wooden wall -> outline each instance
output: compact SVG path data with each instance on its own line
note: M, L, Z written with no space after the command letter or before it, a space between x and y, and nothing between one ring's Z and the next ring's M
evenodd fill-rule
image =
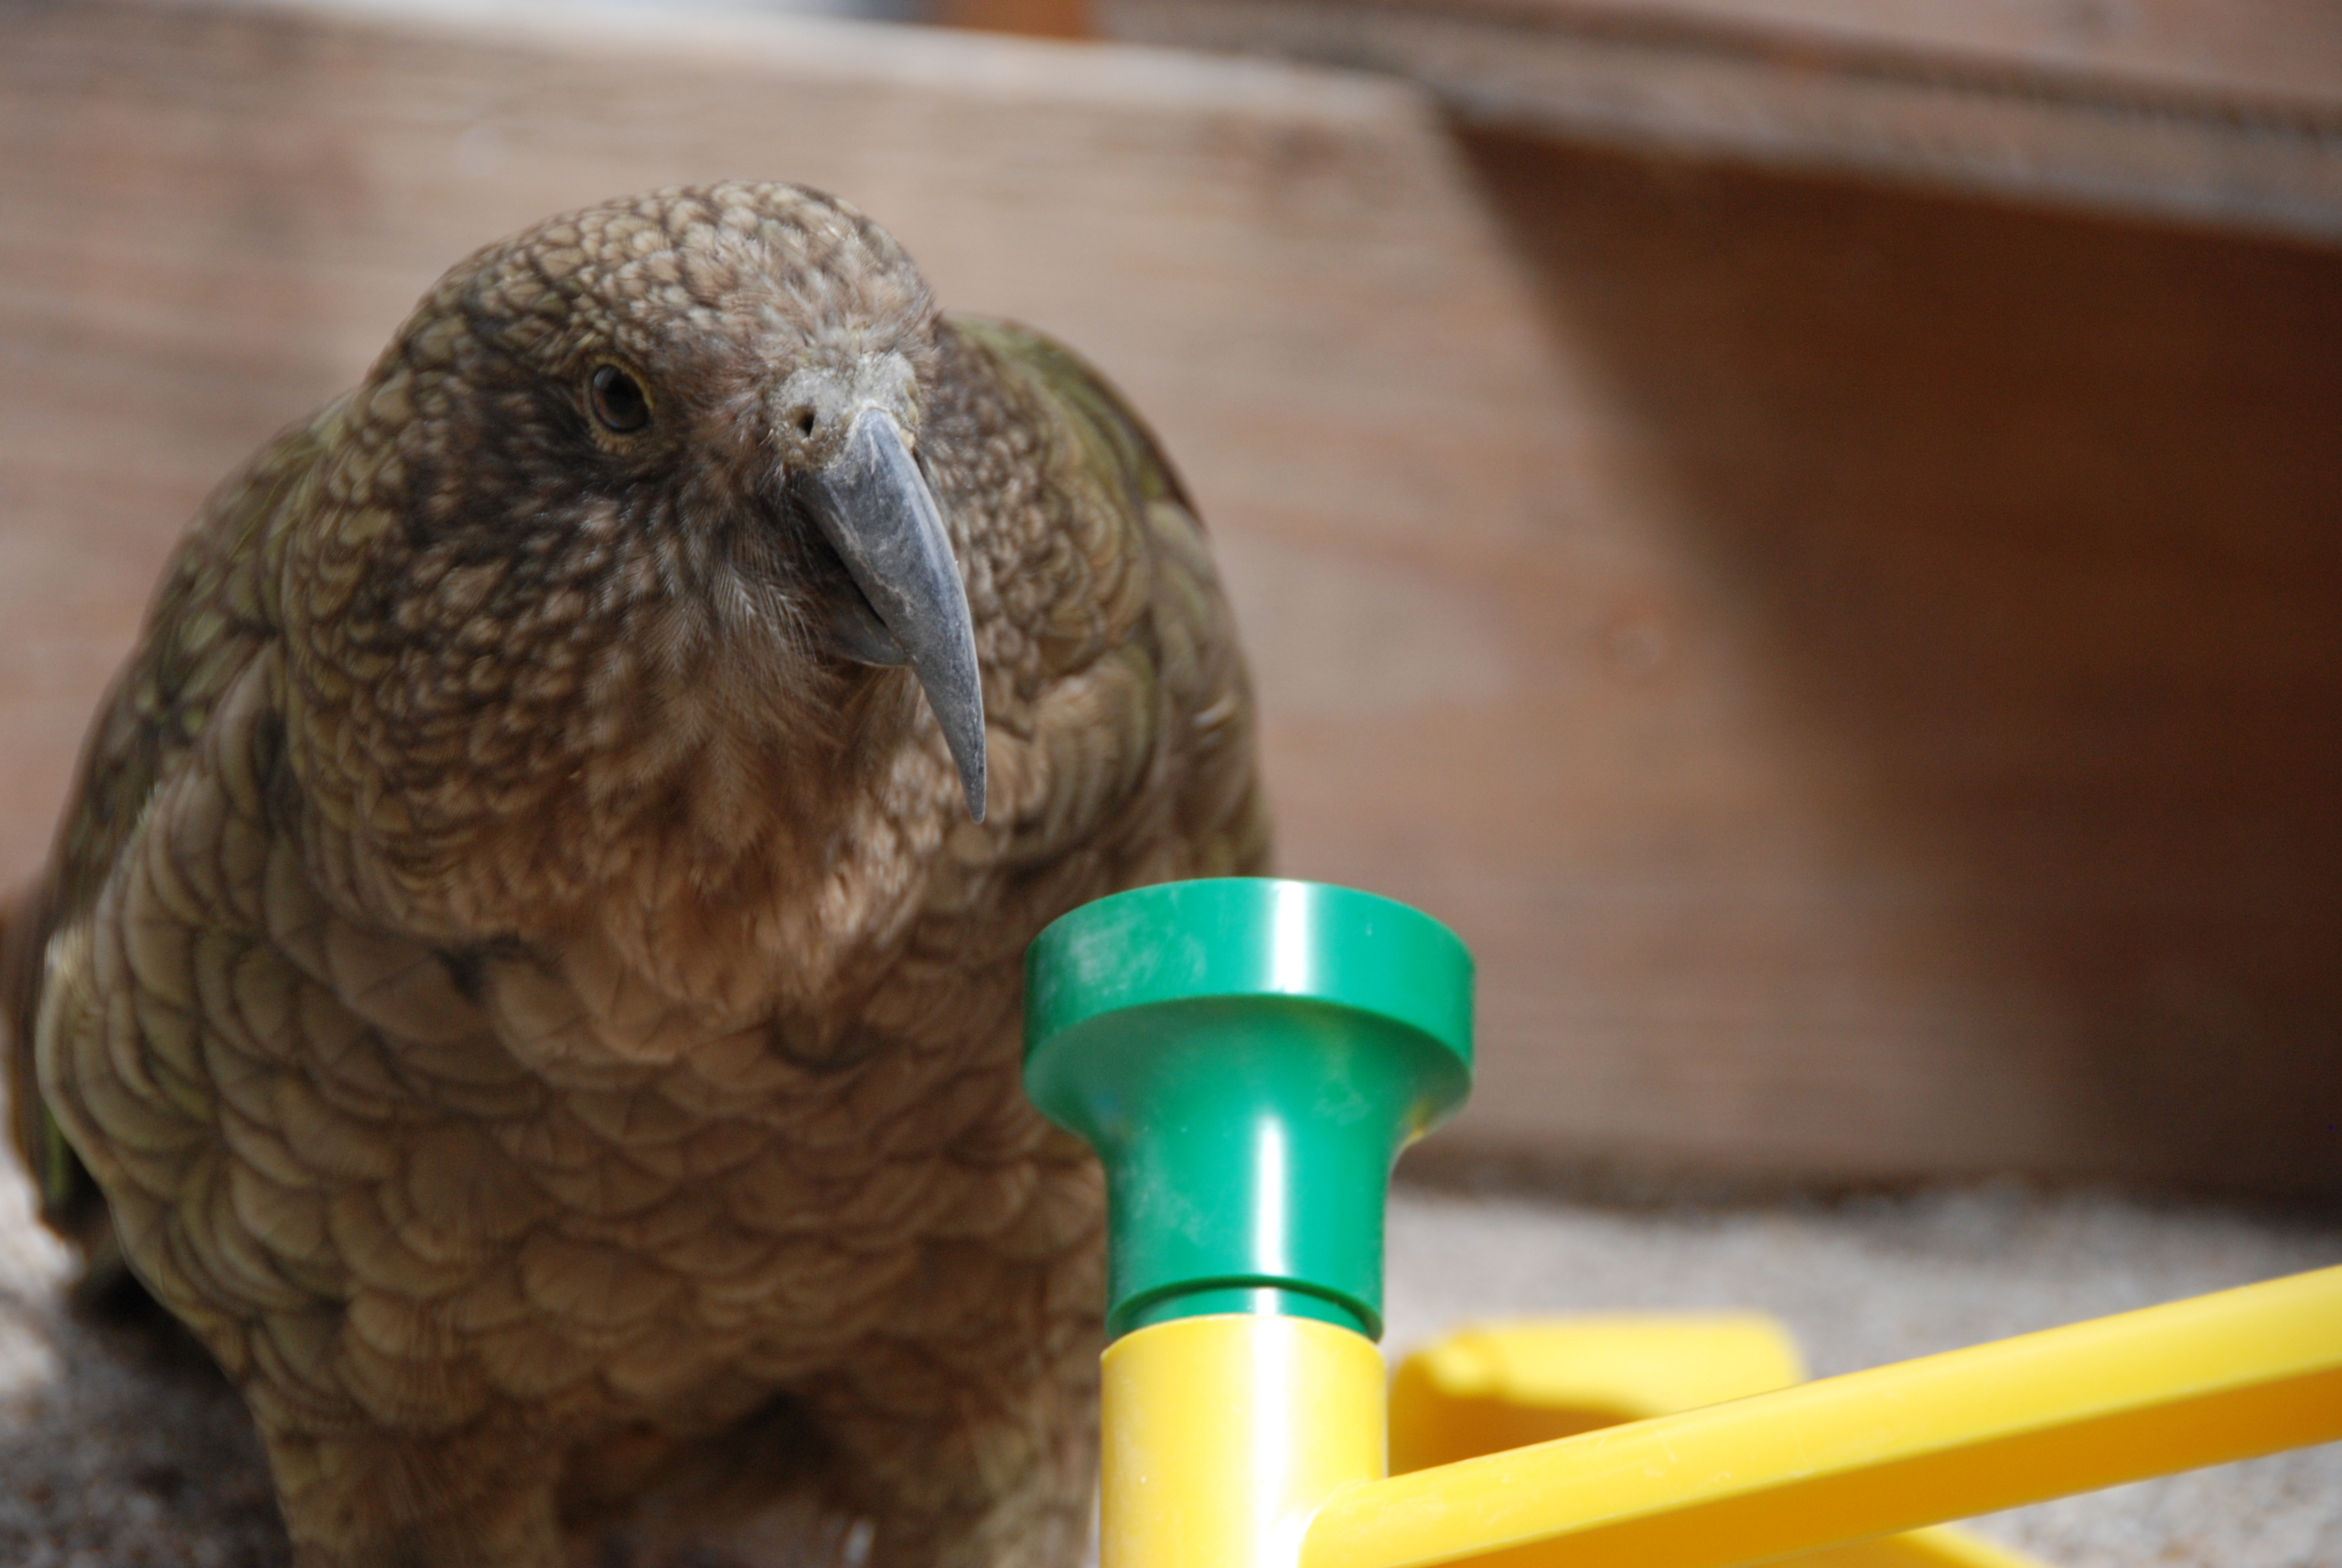
M2342 251L1486 135L1466 142L1477 181L1536 278L1549 341L1598 397L1637 475L1615 515L1671 554L1651 607L1612 627L1616 717L1552 714L1619 768L1604 800L1560 809L1542 876L1511 870L1513 919L1485 940L1540 983L1492 991L1493 1032L1568 1043L1523 1059L1522 1090L1483 1124L1490 1140L1537 1148L1546 1104L1567 1104L1574 1145L1630 1168L1682 1155L1750 1171L2008 1167L2180 1185L2342 1189ZM1599 775L1565 752L1554 774Z
M1413 89L1363 77L1125 48L751 19L415 27L313 13L0 3L0 875L37 863L80 735L171 538L208 485L273 429L353 380L429 279L466 250L552 210L633 188L730 174L803 178L851 196L903 236L951 305L1022 316L1079 344L1133 394L1181 459L1214 527L1258 668L1285 869L1389 891L1450 919L1482 955L1484 1077L1451 1148L1567 1170L1845 1184L2007 1170L2257 1191L2342 1193L2342 825L2341 253L2307 245L2175 231L1452 131Z

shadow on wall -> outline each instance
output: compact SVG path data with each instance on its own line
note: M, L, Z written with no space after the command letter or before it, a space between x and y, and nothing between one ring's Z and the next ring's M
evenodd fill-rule
M1853 762L1858 832L1952 868L1950 897L1988 981L2037 997L2054 1022L2039 1047L2077 1169L2120 1168L2153 1179L2227 1172L2236 1187L2342 1192L2342 252L1584 151L1487 134L1466 138L1467 160L1538 280L1552 331L1601 378L1636 427L1690 553L1723 583L1784 701Z

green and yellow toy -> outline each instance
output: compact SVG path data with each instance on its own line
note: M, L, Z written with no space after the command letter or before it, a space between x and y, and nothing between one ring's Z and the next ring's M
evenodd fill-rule
M2011 1568L2025 1560L1934 1524L2057 1496L2342 1438L2342 1268L2328 1269L1812 1383L1800 1383L1794 1350L1763 1320L1632 1320L1500 1327L1460 1335L1411 1360L1391 1390L1380 1350L1384 1195L1397 1153L1462 1104L1471 1078L1472 964L1461 941L1428 916L1363 892L1292 881L1226 878L1141 888L1079 908L1043 932L1028 956L1026 1084L1037 1105L1098 1149L1109 1179L1109 1347L1103 1363L1102 1568L1422 1568L1468 1562L1574 1568L1721 1568L1800 1556L1838 1568Z

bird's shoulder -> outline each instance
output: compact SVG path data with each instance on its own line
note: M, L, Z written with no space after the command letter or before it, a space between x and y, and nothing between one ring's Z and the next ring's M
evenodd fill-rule
M134 649L94 720L52 861L60 924L91 905L152 796L199 738L228 690L280 628L270 542L282 518L304 504L336 405L280 435L209 497L169 560Z
M1026 376L1065 418L1072 421L1140 505L1168 499L1194 518L1197 513L1183 481L1148 424L1100 371L1061 341L1031 327L1005 318L955 315L949 325L961 337Z
M1004 805L1024 826L1011 854L1022 860L1084 848L1101 880L1088 896L1164 876L1258 872L1268 862L1268 819L1256 778L1249 671L1204 525L1186 486L1150 426L1101 371L1056 338L1013 321L955 316L950 327L998 381L1015 383L1002 396L1021 417L1016 437L1041 443L1028 461L1053 493L1040 537L1018 539L1020 581L996 589L1004 606L1035 602L1024 612L1036 666L1019 707L995 735Z
M1198 574L1207 601L1219 596L1201 521L1182 480L1148 424L1101 372L1061 342L1027 326L1003 319L955 316L950 319L951 376L957 403L951 445L967 471L956 476L961 504L973 514L972 591L983 598L978 619L1012 624L1021 635L997 653L1023 694L1039 695L1052 682L1083 679L1102 660L1151 652L1163 617L1209 608L1188 591Z
M74 933L86 930L105 885L160 791L199 740L223 699L274 636L278 626L268 542L282 516L298 503L317 463L337 403L276 438L209 496L171 555L136 643L92 721L49 860L39 877L19 895L0 929L0 1018L6 1029L13 1130L20 1150L41 1184L45 1214L70 1233L101 1208L94 1190L40 1101L34 1041L46 994L89 983Z

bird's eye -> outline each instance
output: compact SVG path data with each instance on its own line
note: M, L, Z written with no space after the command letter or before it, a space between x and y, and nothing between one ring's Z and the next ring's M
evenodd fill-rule
M635 378L616 365L605 364L596 367L589 378L589 402L596 418L606 428L617 434L632 434L639 432L650 423L651 411L648 396Z

